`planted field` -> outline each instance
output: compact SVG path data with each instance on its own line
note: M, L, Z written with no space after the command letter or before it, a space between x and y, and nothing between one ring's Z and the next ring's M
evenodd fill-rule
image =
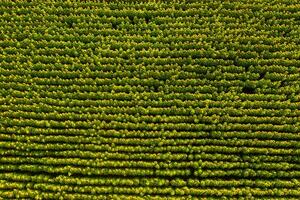
M274 1L260 0L223 1L219 0L121 1L0 1L0 199L130 199L134 200L155 199L300 199L300 5L298 0L278 0Z

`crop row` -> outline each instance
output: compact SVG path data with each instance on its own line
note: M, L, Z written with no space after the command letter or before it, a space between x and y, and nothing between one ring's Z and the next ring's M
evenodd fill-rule
M118 130L110 129L106 130L86 129L76 129L72 128L66 129L51 129L47 128L25 127L0 127L0 132L3 137L8 137L4 135L12 135L11 138L17 137L19 135L25 135L30 136L43 135L46 139L49 136L60 138L60 136L66 137L70 137L71 142L73 137L77 136L82 137L86 137L107 138L134 138L138 139L140 138L149 139L154 138L159 139L163 138L164 140L171 139L201 139L205 138L218 139L228 139L232 138L241 139L251 139L268 140L270 139L276 141L288 141L292 140L297 141L300 139L300 135L292 133L271 131L209 131L199 131L195 132L183 131L175 131L177 130L170 131L166 130L162 131L153 131L145 130L147 131L135 130Z

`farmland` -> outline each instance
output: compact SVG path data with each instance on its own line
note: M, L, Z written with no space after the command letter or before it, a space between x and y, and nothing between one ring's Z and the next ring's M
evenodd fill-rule
M278 0L274 1L260 0L223 1L203 0L138 1L130 0L94 1L0 1L0 199L129 199L133 200L156 199L300 199L300 3L296 0Z

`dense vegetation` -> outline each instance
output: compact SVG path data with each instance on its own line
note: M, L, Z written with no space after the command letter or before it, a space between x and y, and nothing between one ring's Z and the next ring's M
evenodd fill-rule
M283 0L269 1L265 0L141 1L0 1L0 199L220 199L300 199L300 5L298 0Z

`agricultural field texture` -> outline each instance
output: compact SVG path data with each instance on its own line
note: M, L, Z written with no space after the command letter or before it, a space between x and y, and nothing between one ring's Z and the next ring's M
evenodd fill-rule
M108 0L98 1L20 0L16 1L0 0L0 200L14 199L45 200L49 199L70 200L144 200L241 199L250 200L265 199L300 200L300 0Z

